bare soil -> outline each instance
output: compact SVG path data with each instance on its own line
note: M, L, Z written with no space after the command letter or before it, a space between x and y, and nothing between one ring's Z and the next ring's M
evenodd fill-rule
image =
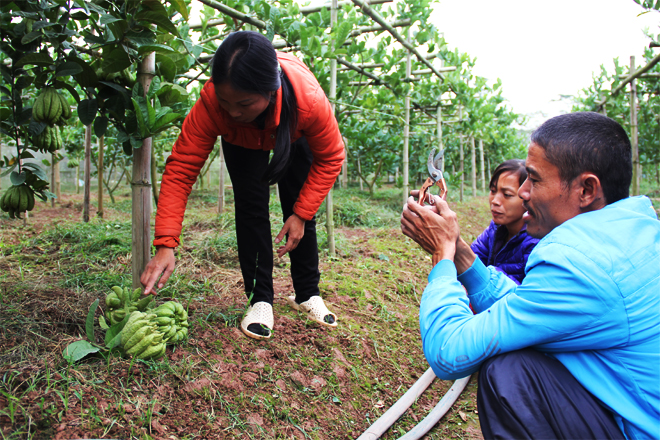
M293 291L286 260L275 266L275 325L273 338L265 342L248 339L237 328L246 305L242 278L229 248L214 263L194 256L201 237L214 233L214 222L192 221L187 225L185 243L178 255L181 284L171 296L188 306L191 328L189 341L167 351L166 358L143 363L117 357L90 357L69 366L60 355L67 344L84 337L85 319L90 303L106 294L84 286L68 287L65 281L78 271L115 273L130 278L130 255L120 255L113 261L92 263L69 256L61 243L37 244L32 240L51 228L81 223L82 213L81 196L66 196L54 207L41 203L26 222L0 218L0 371L0 425L4 438L66 439L85 438L221 439L225 438L356 439L403 394L428 368L420 347L417 311L431 261L396 229L339 229L336 233L341 244L337 258L322 257L322 296L340 320L338 329L321 328L287 307L285 297ZM476 404L475 375L452 408L425 438L444 439L481 439ZM436 379L426 392L382 438L398 438L426 416L453 383ZM482 200L460 207L464 234L475 236L488 224ZM103 222L126 221L131 215L106 206ZM198 208L212 214L213 207L200 204ZM97 342L102 342L102 330L96 326ZM21 252L11 251L22 242Z

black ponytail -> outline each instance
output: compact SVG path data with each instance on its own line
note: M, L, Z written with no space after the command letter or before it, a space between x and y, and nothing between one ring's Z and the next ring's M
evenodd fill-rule
M262 179L271 185L279 181L286 171L291 161L291 149L292 137L297 126L297 101L291 84L278 62L276 53L270 41L260 33L252 31L240 31L229 34L218 48L212 61L212 78L215 85L228 83L233 89L249 93L257 93L270 99L272 93L282 87L282 104L279 125L277 129L276 141L272 157Z

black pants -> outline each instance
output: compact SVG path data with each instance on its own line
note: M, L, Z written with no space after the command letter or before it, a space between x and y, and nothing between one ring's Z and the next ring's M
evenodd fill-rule
M270 192L268 184L262 180L269 161L270 151L252 150L231 144L223 140L223 150L227 167L232 183L235 202L235 217L239 260L245 286L245 290L251 304L258 302L273 303L274 292L272 276L273 266L273 249L269 213L269 204ZM302 302L319 293L319 281L320 277L315 218L305 222L304 236L295 250L289 252L291 263L291 274L297 302ZM292 159L288 169L278 184L280 198L284 221L293 214L293 206L307 177L312 161L312 155L305 137L292 144Z
M479 376L478 399L478 413L484 439L624 439L623 434L614 420L610 411L603 407L596 398L587 391L559 361L532 349L527 349L507 353L491 358L482 365Z

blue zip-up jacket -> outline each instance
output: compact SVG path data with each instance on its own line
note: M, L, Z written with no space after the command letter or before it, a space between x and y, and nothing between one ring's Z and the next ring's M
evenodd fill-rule
M472 266L457 278L455 263L449 260L440 261L430 273L420 306L420 326L424 353L435 374L442 379L456 379L477 371L484 360L500 353L531 347L559 359L582 385L612 411L623 433L630 439L660 438L660 224L648 197L631 197L606 206L599 210L579 215L556 227L537 244L528 260L525 279L519 286L500 272L476 259ZM473 315L468 306L468 299L477 313ZM461 284L468 290L468 298Z
M530 236L526 232L526 224L522 227L518 234L511 238L508 242L504 243L509 234L506 226L499 226L491 220L490 224L470 246L473 251L486 266L493 266L502 272L518 284L521 283L525 276L525 267L529 256L539 240Z

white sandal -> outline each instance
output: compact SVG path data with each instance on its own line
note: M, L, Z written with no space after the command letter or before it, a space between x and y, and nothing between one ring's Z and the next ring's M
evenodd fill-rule
M253 305L248 307L247 311L241 323L241 328L244 334L245 334L249 337L256 339L267 339L271 337L274 324L273 312L272 305L266 302L258 302ZM251 332L247 327L252 324L259 324L269 329L269 333L267 336L261 335Z
M329 311L321 297L317 295L318 296L312 296L309 300L299 304L295 300L295 296L287 296L287 302L293 309L307 313L307 319L328 327L337 327L337 318L335 314ZM324 321L324 316L330 315L334 318L334 322L331 324Z

